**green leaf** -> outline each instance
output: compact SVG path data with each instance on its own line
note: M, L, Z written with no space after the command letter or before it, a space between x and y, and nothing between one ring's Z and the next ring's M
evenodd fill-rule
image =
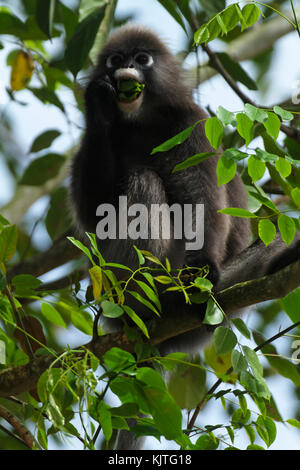
M245 415L247 413L248 409L247 405L247 401L244 394L239 394L241 395L238 395L239 404L243 414Z
M19 37L23 32L25 28L24 24L19 18L7 11L3 10L4 11L0 11L0 33L1 35L5 34L12 35Z
M286 178L291 174L292 168L290 162L289 163L286 159L279 157L277 161L275 163L275 167L282 177L282 178Z
M233 429L229 426L226 426L226 429L230 438L231 442L234 443L234 433Z
M287 246L290 245L294 238L296 229L295 228L295 224L294 220L290 217L284 214L281 214L278 219L278 226L281 236L283 240L286 244Z
M255 440L255 432L253 428L250 424L248 426L247 423L244 427L245 430L247 434L251 444L254 444Z
M246 86L249 90L257 90L257 85L255 81L249 76L239 63L233 60L227 53L221 52L216 54L221 63L230 76L235 80L233 81L239 82Z
M245 209L239 208L224 208L226 209L219 210L217 211L223 214L225 214L237 217L248 218L257 218L257 216L251 212Z
M225 150L224 155L227 159L236 161L237 162L238 162L246 158L248 158L249 155L246 153L234 148L229 148Z
M127 403L117 407L113 407L109 410L112 416L122 417L126 417L128 418L137 416L138 412L138 406L134 403Z
M243 425L247 424L251 416L251 414L250 410L247 409L245 413L244 412L241 408L235 410L232 416L232 420L231 421L234 426L238 426L239 428L242 424Z
M248 445L246 450L266 450L263 447L256 444L250 444L252 445Z
M89 55L89 53L93 46L100 24L104 17L106 6L106 2L103 5L95 9L78 24L73 35L67 43L65 54L65 62L75 77L85 64Z
M215 325L221 323L223 320L223 314L222 312L212 299L209 299L206 310L205 315L205 317L203 321L204 324Z
M287 419L286 422L290 424L292 426L296 428L300 429L300 421L296 419Z
M103 300L105 301L101 302L101 307L103 311L103 315L106 317L111 318L116 318L120 317L123 313L123 308L117 304L109 301L107 300Z
M252 121L256 121L262 123L264 123L268 118L268 116L266 112L261 109L256 107L249 103L246 103L244 107L246 114Z
M237 169L237 165L235 161L231 159L228 159L226 155L224 154L219 158L216 171L217 171L218 182L218 186L221 186L222 184L226 184L232 180L235 176Z
M37 0L36 8L36 12L35 16L36 16L37 23L40 28L46 35L49 39L51 37L53 22L56 0Z
M209 434L205 434L199 437L195 444L197 450L215 450L218 448L219 444L219 440L211 433Z
M205 132L206 136L209 141L211 146L217 150L220 146L222 142L223 132L223 128L222 124L218 118L216 117L212 117L208 119L207 119L205 123Z
M29 295L33 295L35 294L34 289L38 288L42 283L40 280L33 276L28 274L23 274L19 275L16 275L12 280L12 285L14 286L15 290L15 296Z
M192 363L184 364L177 364L177 365L170 374L168 385L168 389L178 405L182 409L193 410L201 401L204 398L206 390L206 371L199 367L195 367L195 365L200 365L197 359L201 359L196 357L196 364Z
M161 304L158 297L158 296L154 290L148 285L144 282L142 281L136 280L136 282L143 291L147 296L149 300L150 300L155 304L159 311L160 313L162 310Z
M234 113L230 112L220 105L221 106L218 106L216 113L218 118L222 123L225 126L232 124L232 126L235 121L235 117Z
M291 196L293 200L297 206L300 206L300 189L297 187L295 187L291 192Z
M173 440L181 436L182 431L181 427L182 419L181 411L169 393L165 391L150 387L144 388L144 393L152 416L158 429L166 438L166 439Z
M257 5L253 4L248 4L243 7L242 11L242 15L244 20L244 24L242 26L242 30L251 26L257 22L260 16L260 10Z
M155 281L160 283L161 284L166 284L164 285L172 284L173 282L171 278L167 276L157 276L153 279L155 279Z
M126 291L130 294L149 309L154 312L157 316L160 316L160 314L153 304L139 294L138 292L134 291L128 291L130 290Z
M274 203L267 197L262 195L260 192L257 192L253 190L253 187L250 187L249 191L249 195L252 197L253 197L264 205L276 213L278 213L278 210ZM261 192L261 187L260 190Z
M282 120L287 121L289 121L293 119L294 117L292 113L286 110L285 110L279 106L274 106L273 108L274 112L282 118Z
M0 214L0 229L2 230L3 227L7 225L10 225L10 222L4 217Z
M195 166L204 161L213 155L215 155L215 152L206 152L202 153L196 154L188 158L182 162L176 165L172 171L172 173L183 170L192 166Z
M70 212L70 208L68 202L68 190L65 186L61 186L52 193L48 211L46 216L45 223L47 231L52 240L54 240L65 233L70 227L72 224L72 218Z
M266 130L271 137L275 140L277 140L279 133L281 124L280 120L277 115L272 112L267 112L268 118L263 124Z
M82 310L76 309L72 309L71 312L71 320L73 324L77 329L90 336L92 336L93 332L93 321L89 313Z
M255 182L259 180L264 176L266 168L266 166L265 162L261 161L256 155L251 155L248 161L248 173L250 177L251 177L253 182Z
M267 417L259 416L256 422L256 427L257 431L260 436L264 441L268 447L275 441L277 432L275 423L274 422L271 418Z
M296 387L300 387L300 374L297 369L297 366L290 361L280 356L277 351L274 345L269 344L261 348L262 353L264 354L267 360L273 369L277 371L282 376L290 380L294 383ZM255 333L254 337L256 344L261 344L266 340L259 334Z
M41 312L46 319L52 323L56 325L61 327L66 328L67 326L64 320L60 314L51 304L43 303L42 302L41 308Z
M268 246L274 239L276 235L276 229L275 225L269 220L267 219L263 219L259 221L258 230L259 236L266 246Z
M173 137L164 142L160 145L156 147L152 150L151 155L153 155L158 152L165 152L170 150L176 146L182 144L190 136L194 129L199 123L201 121L197 121L196 123L189 127L184 130Z
M173 0L158 0L160 4L164 7L173 18L181 27L186 33L186 30L184 22L180 13L178 12L176 4Z
M155 438L160 442L161 435L163 435L159 431L156 426L152 426L147 424L139 424L130 428L130 431L134 433L136 437L145 436L151 436Z
M295 323L300 320L299 319L299 315L300 295L300 287L299 287L280 300L280 303L284 310L288 315L292 321L294 323ZM298 330L300 331L300 326L298 326Z
M134 356L130 353L126 351L119 348L113 347L108 351L104 354L103 359L104 363L112 370L116 372L121 371L125 369L131 369L136 363Z
M140 265L144 265L145 263L145 259L143 255L139 249L134 245L134 248L138 256L139 264Z
M45 183L49 180L57 176L61 168L65 162L65 158L59 154L52 153L45 156L37 158L31 162L25 171L20 181L20 184L34 186L39 186Z
M252 372L255 377L255 378L259 378L263 376L263 368L259 360L255 351L247 346L243 345L242 348L248 363L250 365Z
M59 109L64 113L65 113L65 109L64 105L55 92L49 89L46 86L38 88L34 87L27 87L33 94L40 101L45 104L51 104L55 106Z
M245 140L246 144L247 147L253 139L254 137L253 126L253 122L246 114L242 113L238 113L236 116L237 126L237 130L241 137Z
M225 24L224 23L221 15L216 15L216 21L218 22L221 29L224 35L227 35L228 31L228 30Z
M242 335L249 339L251 338L251 335L249 330L244 321L240 318L234 318L231 320L233 324Z
M252 376L249 372L242 371L240 375L240 381L247 391L254 393L257 396L269 400L271 396L267 385L265 380L260 376L256 377Z
M110 411L110 407L102 400L98 402L97 411L98 416L106 441L109 441L112 435L112 417Z
M202 291L206 292L207 291L211 291L213 287L213 285L209 280L205 278L197 277L194 282L197 287Z
M248 367L248 363L242 353L241 353L236 349L235 348L232 352L231 358L232 364L233 369L236 374L240 374L242 372L246 372Z
M136 314L132 308L126 305L123 305L123 308L126 313L131 319L141 330L147 338L149 338L149 334L147 328L145 324L140 317Z
M44 132L39 135L33 142L29 151L29 153L33 153L38 152L43 149L50 147L54 140L60 136L61 132L55 129L51 129Z
M234 335L233 331L228 328L221 326L219 326L214 332L213 337L214 343L216 350L217 354L224 354L229 352L233 350L233 349L237 343L237 339L235 333Z
M226 26L227 30L230 31L234 29L237 25L239 21L239 16L238 12L239 8L237 4L236 4L228 6L220 15L221 16L223 21Z
M18 236L17 228L14 224L4 228L0 234L0 260L3 264L4 263L8 262L14 255L16 251L17 240Z
M201 43L208 42L209 38L210 38L210 34L206 23L198 29L194 35L194 41L196 46L199 46Z
M151 387L155 388L159 390L166 391L166 385L162 377L158 372L153 369L149 367L142 367L137 369L136 379Z
M83 252L89 259L94 266L95 264L95 263L92 257L90 250L78 240L77 240L73 237L67 237L67 239Z
M6 277L0 268L0 291L4 289L6 286L7 282ZM0 360L0 364L2 364L6 362L1 362L1 358ZM0 349L1 347L2 342L0 340ZM1 357L1 352L0 355Z
M275 162L279 160L279 156L275 154L271 153L259 148L256 148L256 156L262 161L267 163L268 162Z

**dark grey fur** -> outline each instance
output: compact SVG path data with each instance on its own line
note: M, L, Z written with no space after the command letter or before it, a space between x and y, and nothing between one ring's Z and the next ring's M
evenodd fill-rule
M205 240L203 250L185 253L185 240L141 240L131 241L120 240L100 242L100 248L105 258L134 266L137 258L132 246L134 242L139 247L150 251L163 260L167 255L173 268L186 264L197 266L209 264L212 280L217 281L222 263L244 249L249 243L249 221L218 214L217 210L226 207L246 207L246 198L243 186L237 175L229 184L218 187L216 173L217 157L212 157L195 167L172 174L174 166L194 154L213 150L205 137L203 122L198 125L189 139L171 151L150 156L152 149L199 120L207 117L204 111L193 102L191 90L185 85L176 61L161 41L149 30L137 27L124 27L112 36L100 54L98 63L86 88L86 131L79 151L75 157L71 173L71 195L76 215L76 220L84 231L95 232L97 222L96 209L100 203L118 203L118 195L127 195L130 203L138 202L149 206L153 203L205 204ZM124 60L122 67L135 67L142 76L145 87L142 105L136 113L129 117L124 115L118 107L115 89L114 70L106 68L106 59L113 53L123 54ZM153 67L148 68L135 63L133 58L137 51L148 51L154 59Z

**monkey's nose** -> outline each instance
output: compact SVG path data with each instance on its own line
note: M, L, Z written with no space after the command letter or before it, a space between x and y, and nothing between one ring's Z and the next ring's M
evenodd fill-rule
M134 62L132 58L131 58L127 61L126 66L128 68L135 68L135 66Z

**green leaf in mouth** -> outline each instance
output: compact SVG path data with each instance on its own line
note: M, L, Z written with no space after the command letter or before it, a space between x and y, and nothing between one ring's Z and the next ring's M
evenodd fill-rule
M121 80L118 84L118 97L120 101L124 101L129 102L134 101L141 93L145 86L145 85L140 83L137 81L133 79L127 79L125 80Z

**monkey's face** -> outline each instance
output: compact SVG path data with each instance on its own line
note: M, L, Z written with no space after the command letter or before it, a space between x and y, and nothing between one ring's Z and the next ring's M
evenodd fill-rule
M151 121L155 117L168 115L173 104L185 99L187 92L182 83L180 69L175 59L161 40L149 30L144 28L125 26L113 34L102 50L92 80L95 84L102 83L106 95L120 111L124 118L135 118ZM102 92L100 105L105 106L105 97ZM164 112L167 108L168 114Z
M132 51L122 51L114 52L108 55L105 60L105 65L107 73L115 89L117 102L119 109L126 115L130 115L137 112L143 104L145 89L147 86L147 76L154 65L154 60L153 55L145 51L136 49Z

